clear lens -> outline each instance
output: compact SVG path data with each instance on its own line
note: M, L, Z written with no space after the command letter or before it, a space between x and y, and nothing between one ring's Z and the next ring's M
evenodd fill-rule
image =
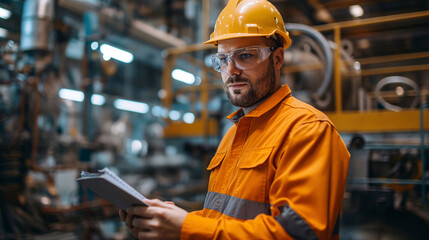
M228 63L230 59L238 69L242 70L250 68L266 60L275 48L265 47L249 47L247 48L238 49L231 53L230 54L226 53L221 53L213 54L211 58L212 58L212 64L215 71L221 72L227 69Z
M233 58L237 64L244 67L248 65L251 66L252 66L256 63L257 63L260 58L260 49L245 49L243 50L239 50L235 52L234 53Z
M217 55L218 54L214 54L211 56L212 64L212 65L215 71L220 72L221 70L221 62Z

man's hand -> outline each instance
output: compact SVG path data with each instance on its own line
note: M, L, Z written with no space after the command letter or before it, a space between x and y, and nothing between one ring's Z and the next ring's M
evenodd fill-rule
M138 232L141 230L137 228L135 228L132 226L132 222L133 216L128 214L127 213L127 212L121 209L120 208L119 213L120 217L123 222L124 220L125 225L130 229L130 231L135 238L137 238L138 234Z
M174 205L155 199L156 200L144 200L150 207L132 207L128 209L126 213L120 209L120 216L135 237L141 240L144 239L180 239L181 228L187 213L186 211Z

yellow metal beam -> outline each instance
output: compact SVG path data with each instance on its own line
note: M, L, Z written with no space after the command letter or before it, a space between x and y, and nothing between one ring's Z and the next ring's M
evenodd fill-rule
M336 44L334 55L334 65L335 95L335 110L338 114L342 112L342 94L341 96L342 91L342 87L341 80L342 82L341 75L341 58L340 54L341 40L341 29L339 28L335 28L334 33L335 44Z
M218 122L214 119L209 119L206 123L202 120L198 119L192 124L181 123L171 122L164 128L164 138L176 138L197 137L216 137L219 132Z
M327 113L328 117L331 119L338 131L345 133L368 133L418 131L420 130L420 110L405 110L401 112L396 112L380 110L382 111L362 112L355 112ZM202 137L206 136L211 137L217 137L219 130L218 122L214 119L209 119L207 127L202 120L198 120L192 124L180 123L172 122L165 127L164 132L164 138ZM424 127L425 131L429 131L429 109L424 110Z
M420 130L420 110L405 110L401 112L385 111L359 112L353 112L331 113L327 113L328 117L331 119L338 131L345 133L354 133L391 132L416 131ZM424 127L425 131L429 130L429 108L424 111Z
M353 66L356 60L362 65L372 64L385 63L399 61L410 60L424 58L429 58L429 52L417 52L415 53L401 54L373 57L357 59L345 62L343 58L343 62L349 66ZM303 71L320 70L325 66L320 63L313 63L309 64L305 63L304 64L288 65L281 70L283 74L299 72ZM378 69L377 67L372 69ZM405 65L401 67L406 67ZM419 68L421 69L421 65Z
M177 48L171 48L166 50L166 53L169 54L175 55L176 54L180 54L194 52L202 50L216 49L217 47L211 44L210 45L198 44L193 44L195 45L190 45Z
M210 26L210 0L202 0L202 15L201 34L202 32L201 38L203 42L207 41L210 34L209 32Z
M429 58L429 52L415 52L417 53L399 54L392 55L364 58L354 60L357 61L362 65L371 64L383 63L390 62L407 60L423 58Z
M365 69L360 71L362 72L358 73L353 73L351 74L345 73L344 76L368 76L385 74L398 73L403 72L407 72L420 71L429 70L429 64L423 64L419 65L402 66L388 67L383 68Z
M396 21L413 19L416 18L429 17L429 10L425 10L427 11L423 11L408 13L400 14L385 16L371 18L355 20L335 23L328 24L316 26L313 26L316 30L321 31L326 31L333 30L336 28L342 28L361 27L367 25L379 24L391 22Z

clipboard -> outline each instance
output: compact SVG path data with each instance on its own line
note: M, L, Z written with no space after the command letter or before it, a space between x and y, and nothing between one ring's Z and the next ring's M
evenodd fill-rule
M98 196L107 200L113 204L117 207L125 211L128 208L132 206L148 206L144 201L146 198L136 190L124 181L118 176L113 172L107 168L105 168L95 173L89 173L82 170L81 177L76 180L83 186L91 190Z

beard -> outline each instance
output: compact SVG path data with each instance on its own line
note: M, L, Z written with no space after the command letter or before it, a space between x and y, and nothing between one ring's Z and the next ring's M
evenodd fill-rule
M245 108L253 105L265 98L273 94L277 90L276 83L276 77L275 73L273 60L272 55L269 59L269 65L266 71L252 83L249 79L239 76L235 75L228 78L224 85L224 90L229 100L234 106L241 107ZM240 82L246 83L249 85L249 89L246 94L242 92L241 89L236 89L231 93L226 85L233 83L238 83Z

